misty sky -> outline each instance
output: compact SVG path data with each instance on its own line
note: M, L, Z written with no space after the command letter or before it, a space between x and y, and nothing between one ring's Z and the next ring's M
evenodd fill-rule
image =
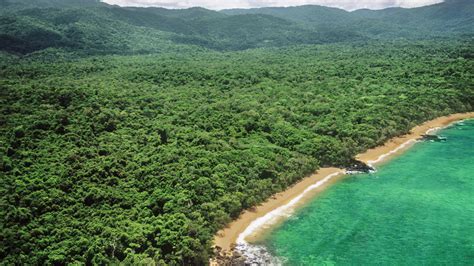
M362 8L379 9L389 7L417 7L442 2L442 0L102 0L110 4L115 4L123 6L156 6L170 8L186 8L198 6L217 10L231 8L248 8L274 6L294 6L310 4L328 6L342 8L348 10L353 10Z

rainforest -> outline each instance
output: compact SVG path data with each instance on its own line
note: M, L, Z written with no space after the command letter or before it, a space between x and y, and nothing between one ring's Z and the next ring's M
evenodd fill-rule
M353 12L318 6L279 8L240 9L213 11L201 8L174 10L159 8L120 7L93 0L0 0L0 264L51 265L88 264L206 265L213 256L213 236L246 209L250 209L322 167L348 167L359 153L382 144L389 139L409 132L415 125L443 115L474 111L474 2L467 0L448 0L440 4L410 9L359 10Z

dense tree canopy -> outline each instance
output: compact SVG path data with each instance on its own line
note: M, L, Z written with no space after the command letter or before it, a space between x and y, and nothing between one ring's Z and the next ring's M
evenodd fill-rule
M142 8L113 6L93 0L42 0L38 1L14 0L0 0L0 50L20 54L26 54L50 48L54 48L86 54L139 54L173 52L186 50L207 49L222 51L232 51L266 47L282 47L290 45L340 43L350 43L358 41L405 39L412 40L464 38L474 36L474 24L472 17L474 10L474 2L469 0L451 0L435 5L411 9L395 8L377 11L363 10L352 12L320 6L304 6L298 7L213 11L200 8L193 8L182 10L169 10L161 8Z
M323 166L346 166L357 153L378 145L395 136L406 133L416 124L443 115L474 110L474 60L472 1L453 0L437 5L415 9L362 10L355 12L310 6L296 8L212 11L199 8L172 10L157 8L122 8L90 0L0 0L0 264L136 264L141 263L199 265L206 264L210 256L213 235L246 208L252 207Z
M84 58L51 60L43 54L24 58L5 56L0 69L1 117L1 157L0 214L1 234L0 257L3 262L23 264L141 262L203 264L209 258L212 235L244 209L258 203L322 166L344 166L356 153L382 143L389 138L406 132L418 122L454 112L472 111L474 101L472 47L470 42L420 42L415 44L397 43L377 43L361 45L330 45L252 50L244 52L220 53L213 52L141 56L103 56Z

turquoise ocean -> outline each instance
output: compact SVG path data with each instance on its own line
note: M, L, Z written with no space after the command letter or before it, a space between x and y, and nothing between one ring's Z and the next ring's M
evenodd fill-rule
M419 142L403 154L378 167L377 172L350 176L326 190L297 211L287 220L276 227L255 244L262 245L274 256L278 257L285 265L474 265L474 119L454 124L436 134L447 137L446 142Z

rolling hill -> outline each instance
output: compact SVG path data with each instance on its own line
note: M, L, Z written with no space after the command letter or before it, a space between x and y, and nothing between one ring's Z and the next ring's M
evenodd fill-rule
M251 208L323 167L353 168L358 153L382 144L393 137L405 134L416 125L439 116L474 110L474 79L473 2L469 0L451 0L440 4L412 9L359 10L352 12L318 6L215 11L199 8L172 10L161 8L120 7L93 0L0 0L0 265L206 265L220 250L212 248L214 236L245 209Z
M170 10L162 8L139 8L111 6L94 0L68 1L43 0L36 1L3 0L0 5L5 12L0 16L0 49L9 52L24 54L49 48L53 48L90 53L148 53L168 51L187 46L223 51L240 50L262 47L279 47L292 45L366 41L374 39L390 40L403 38L412 39L450 38L474 34L474 21L472 17L474 2L465 0L452 0L436 5L412 9L392 8L378 11L364 10L349 12L340 9L317 6L306 6L283 8L237 9L218 12L199 8L193 8L181 10Z

